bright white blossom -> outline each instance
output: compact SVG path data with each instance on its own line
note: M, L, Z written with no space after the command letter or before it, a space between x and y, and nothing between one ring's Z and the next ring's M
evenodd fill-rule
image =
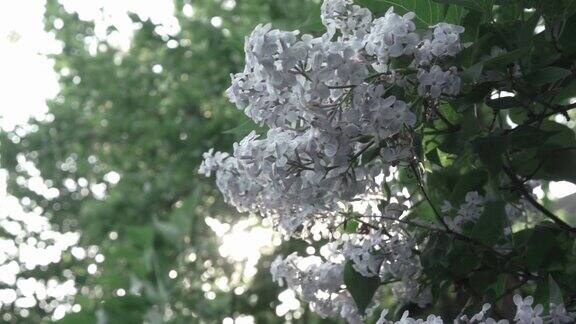
M464 33L464 27L445 23L439 23L434 26L433 37L430 45L432 54L437 57L449 56L454 57L460 52L461 48L460 38L459 34Z
M475 191L466 193L464 201L460 206L456 212L455 216L451 217L445 217L444 219L447 224L455 231L460 232L463 226L467 224L472 224L476 222L480 217L483 211L483 207L485 198ZM451 205L447 200L442 207L442 212L449 214L453 209Z
M561 324L574 323L576 320L576 312L568 312L563 304L557 305L553 303L550 303L548 319L550 323L555 324Z
M390 58L397 58L404 55L412 55L420 40L418 35L415 32L416 27L412 19L416 16L411 11L403 16L396 15L391 7L383 17L374 20L369 34L364 39L367 54L375 56L377 66L384 66L389 63Z
M327 33L332 37L338 30L342 35L344 37L360 36L368 31L372 20L372 13L367 9L353 4L353 0L327 0L329 1L324 1L321 7L321 18L322 22L327 29Z
M543 310L543 306L539 304L532 307L534 301L532 297L530 296L523 298L519 295L514 295L513 300L517 308L516 314L514 320L519 324L541 324L544 322L542 317Z
M434 65L428 69L420 68L417 75L419 83L418 90L418 94L422 96L429 96L436 99L442 95L447 95L452 96L457 95L460 91L460 81L456 67L451 67L445 71L439 65Z

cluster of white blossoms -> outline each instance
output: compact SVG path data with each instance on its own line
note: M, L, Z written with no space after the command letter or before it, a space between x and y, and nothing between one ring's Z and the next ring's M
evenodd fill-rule
M434 26L424 35L417 34L412 13L401 16L390 10L383 17L373 20L371 12L348 1L324 1L321 18L328 32L319 37L274 29L269 25L258 25L245 42L246 65L244 71L233 76L232 85L226 92L230 100L256 122L267 126L269 130L265 137L252 133L235 145L233 154L207 152L200 170L204 174L216 173L217 183L227 202L243 212L248 211L270 217L286 233L299 235L316 222L333 222L343 203L351 201L358 195L377 192L376 177L387 172L389 166L411 161L413 157L411 129L417 120L409 104L391 90L395 89L417 97L435 98L459 93L460 82L455 67L443 67L444 59L457 54L460 49L459 34L464 31L461 27L444 24ZM400 62L410 62L404 68Z
M334 244L327 244L321 248L320 253L323 257L315 256L302 257L294 253L284 258L278 256L271 266L271 271L273 279L278 282L281 286L285 284L291 289L296 292L301 299L309 304L312 310L321 316L334 318L339 316L351 323L359 323L363 319L359 314L353 299L349 292L345 289L343 277L345 261L344 256L338 251L338 247Z
M530 296L523 298L519 295L514 295L513 301L516 307L516 314L513 321L518 324L533 324L552 323L556 324L567 323L573 323L576 318L576 314L567 312L563 305L558 306L550 303L550 308L549 315L543 317L543 306L539 304L532 307L534 299ZM508 324L509 320L496 320L488 316L492 306L489 304L484 304L479 312L471 317L463 315L453 321L456 324L460 323L467 324ZM391 321L386 319L389 310L384 309L381 314L376 324L443 324L444 322L440 316L430 315L425 319L414 319L410 317L408 311L405 312L399 321Z
M336 243L330 243L321 249L322 257L316 256L301 257L294 253L283 259L280 255L272 264L271 271L274 280L278 282L281 286L285 284L291 289L296 292L303 301L308 302L312 310L323 317L341 317L349 323L364 323L364 318L359 313L352 297L346 288L343 279L345 257L339 251ZM515 316L513 322L519 324L536 324L551 323L555 324L572 323L576 320L576 313L568 312L564 305L549 304L549 314L544 316L544 308L541 304L533 305L535 300L530 296L523 298L519 295L515 295L513 299L516 309ZM479 312L471 317L463 314L453 321L454 323L477 324L508 324L509 320L495 320L489 317L491 304L484 304ZM405 311L402 317L397 321L386 320L388 309L383 310L376 324L443 324L444 320L440 316L430 315L425 319L416 319L409 317L409 312ZM372 315L378 306L373 302L366 311L367 315Z
M479 219L482 213L485 199L478 192L474 191L466 194L464 203L460 206L453 217L445 216L444 220L453 231L461 232L463 226L467 223L472 224ZM449 201L445 201L441 209L444 214L450 215L454 209Z
M217 185L227 202L239 211L259 214L270 219L285 234L306 239L324 239L329 242L320 249L320 256L301 257L296 254L276 259L271 268L274 280L287 285L323 317L341 317L352 323L360 323L363 319L344 283L344 268L349 263L361 276L378 278L381 283L390 283L396 299L424 306L432 301L430 288L418 283L422 270L416 240L406 228L403 217L413 202L398 190L383 196L382 180L393 176L390 171L394 166L414 164L413 128L416 124L413 104L423 101L434 102L440 98L458 95L460 90L459 70L448 62L461 51L460 34L464 31L463 27L440 23L422 32L416 30L413 12L398 16L391 7L382 18L373 19L371 12L347 0L327 0L322 4L321 18L327 32L319 37L274 29L269 25L259 25L245 41L245 71L232 76L232 84L226 93L229 99L253 121L268 128L266 135L253 132L234 145L232 154L211 151L205 153L199 172L207 176L215 172ZM468 193L465 202L450 219L454 231L467 222L475 221L481 215L483 198L476 193ZM376 208L370 208L355 219L359 226L352 234L333 230L348 221L355 201L360 199L376 201ZM441 317L432 316L425 320L414 320L406 313L398 323L442 323ZM485 315L487 308L470 320L462 319L465 323L492 323ZM528 308L523 306L519 321L528 313ZM373 302L366 312L373 312L378 305ZM387 323L385 311L378 323Z

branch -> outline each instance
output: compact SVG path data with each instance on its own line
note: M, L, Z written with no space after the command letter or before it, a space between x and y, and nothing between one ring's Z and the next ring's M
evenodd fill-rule
M527 191L522 182L517 176L513 170L507 166L503 166L504 171L524 198L537 209L553 221L563 229L567 231L572 234L576 234L576 228L572 227L546 208L533 198L531 194Z
M451 232L452 231L442 217L438 211L435 207L428 195L424 187L418 171L414 163L411 163L410 166L415 175L418 185L419 188L424 197L428 203L431 207L438 221L444 226L446 230Z
M576 108L576 103L571 104L563 106L559 105L560 106L554 106L548 105L541 103L553 110L553 112L541 114L533 117L529 119L524 123L514 128L505 130L504 133L510 133L523 128L529 126L534 123L540 122L549 117L558 114L567 114L571 110Z
M502 255L501 253L495 250L490 246L482 242L452 230L444 220L436 208L427 194L420 177L418 171L412 162L410 165L414 173L420 189L424 197L431 207L435 215L438 220L443 226L445 228L445 232L452 235L457 239L465 242L472 243L476 245L480 246L488 250L497 255Z

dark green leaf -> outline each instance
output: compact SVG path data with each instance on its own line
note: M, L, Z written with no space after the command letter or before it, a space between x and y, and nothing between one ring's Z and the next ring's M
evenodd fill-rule
M96 318L95 314L91 313L88 311L82 311L79 313L75 313L67 314L64 318L60 320L55 322L55 323L60 324L72 324L83 323L87 324L92 323L96 323Z
M469 275L470 271L471 272L480 265L480 259L473 249L470 249L469 245L462 242L454 242L449 252L448 252L450 260L450 267L452 270L452 274L459 278L463 278Z
M540 267L550 255L550 253L554 248L556 244L556 232L549 228L543 226L539 226L533 231L531 236L527 243L526 254L526 261L528 268L532 271L537 271Z
M491 290L491 284L495 282L498 277L498 273L493 270L481 270L473 272L469 280L470 287L471 285L475 292L476 291L483 295L487 291Z
M348 290L352 296L358 308L360 314L365 314L366 309L372 300L375 293L380 285L380 281L379 276L369 277L364 277L353 268L352 261L348 261L345 266L344 273L344 282Z
M153 225L155 229L165 240L174 244L177 246L179 242L182 235L182 231L183 229L179 227L172 223L154 220Z
M520 125L527 121L529 118L528 114L529 110L524 107L513 107L515 108L511 108L507 111L510 119L515 123Z
M484 64L485 67L490 69L495 68L499 68L507 66L509 64L519 60L519 59L524 58L530 53L531 49L530 47L526 47L522 48L519 48L487 60Z
M460 205L464 200L465 196L468 192L475 191L482 192L482 187L486 184L487 180L487 173L483 170L475 169L459 177L457 183L453 188L449 199L451 203L455 206Z
M145 311L149 305L149 301L140 296L127 295L123 297L115 297L106 299L103 304L102 307L105 312L105 316L110 323L142 323L145 313Z
M503 158L502 156L507 146L506 139L502 137L498 136L488 136L490 137L480 138L476 139L473 143L473 146L480 159L489 171L492 176L498 174L501 170L503 163Z
M439 155L438 149L434 149L427 153L426 152L426 156L427 160L439 166L442 166Z
M358 1L358 3L371 9L374 13L383 14L389 7L393 6L396 12L403 14L409 12L413 12L417 15L414 21L420 28L426 28L442 21L456 24L460 22L460 19L463 12L461 7L455 6L450 6L447 11L443 4L437 3L431 0L388 0L370 1L365 0L361 1Z
M442 3L458 5L468 9L476 11L479 13L490 14L494 1L492 0L434 0L435 2Z
M569 104L571 99L575 97L576 97L576 80L573 80L565 86L559 89L554 95L553 99L553 103L563 105Z
M510 108L516 107L520 104L519 103L516 97L499 97L501 98L490 99L486 100L486 104L495 110L509 109Z
M508 280L508 275L506 274L499 274L496 281L490 287L494 293L494 296L498 297L502 295L505 292L507 280Z
M576 15L572 15L569 19L566 20L565 26L563 26L563 31L560 37L559 42L562 49L565 55L568 55L576 52L576 37L574 37L574 30L576 30Z
M487 245L495 245L504 233L504 228L507 221L507 215L505 211L505 203L502 201L496 201L492 202L487 202L484 206L484 211L474 226L471 236Z
M538 147L542 145L551 137L557 133L556 131L547 131L531 126L519 128L509 134L508 138L508 142L511 149L521 149Z
M538 86L543 85L557 81L567 77L567 76L571 75L571 71L563 68L553 66L549 66L538 70L532 73L526 77L526 81L531 84Z
M546 308L548 307L550 298L549 293L549 281L545 278L538 278L536 281L536 290L533 295L535 304L540 304L544 306Z
M551 275L549 275L549 284L548 282L549 290L549 294L550 298L549 299L549 303L554 303L555 305L559 305L564 304L564 301L562 291L560 287L559 287L557 283Z
M435 281L438 282L449 277L449 273L447 270L450 264L448 258L448 256L446 252L450 250L452 242L451 239L446 236L440 235L432 235L428 243L425 247L420 256L422 265L424 269L424 273L430 278Z
M460 75L462 79L462 81L469 83L475 83L479 78L480 77L483 70L483 64L481 63L477 63L466 69L462 71Z
M562 181L562 180L569 181L576 184L576 147L572 147L570 148L561 148L543 152L541 155L542 163L542 171L547 174L549 180Z
M462 20L462 25L466 30L462 36L463 42L474 42L478 39L479 29L481 23L483 19L483 15L479 14L475 11L471 11L466 14Z

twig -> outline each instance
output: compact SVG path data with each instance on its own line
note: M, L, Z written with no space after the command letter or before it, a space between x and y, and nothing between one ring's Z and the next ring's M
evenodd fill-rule
M427 201L431 207L437 219L441 222L445 229L445 232L452 235L457 239L467 242L475 244L481 246L486 249L497 255L501 255L502 254L495 250L490 246L482 242L452 230L444 220L428 196L419 175L418 171L413 162L410 165L414 173L418 183L419 188Z
M531 194L527 191L522 182L517 176L513 170L507 166L504 166L503 169L506 174L515 185L515 187L522 195L527 201L546 216L552 220L558 225L565 230L572 234L576 234L576 228L572 227L546 208L533 198Z

